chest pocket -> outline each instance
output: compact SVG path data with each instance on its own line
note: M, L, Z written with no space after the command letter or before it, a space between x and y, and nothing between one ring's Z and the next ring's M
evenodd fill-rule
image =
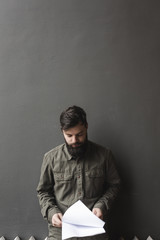
M103 169L95 168L88 171L86 171L85 174L85 196L88 198L99 197L104 193L105 189L105 175Z
M65 172L55 172L54 175L55 181L69 181L73 178L72 174Z
M69 205L69 200L70 202L73 197L71 196L73 195L72 193L74 185L74 180L73 182L74 177L73 173L69 173L68 171L64 172L54 172L54 189L56 201L63 205L65 207Z
M102 169L95 168L97 169L93 169L90 171L86 172L86 176L92 178L103 178L104 177L104 173Z

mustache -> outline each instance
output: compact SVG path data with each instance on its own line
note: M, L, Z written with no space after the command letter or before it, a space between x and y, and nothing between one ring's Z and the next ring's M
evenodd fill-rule
M83 145L83 143L75 142L76 143L69 144L67 145L72 147L73 146L79 147Z

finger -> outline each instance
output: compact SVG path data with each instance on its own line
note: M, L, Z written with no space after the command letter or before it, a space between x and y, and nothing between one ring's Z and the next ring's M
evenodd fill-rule
M93 209L92 211L96 216L96 209Z
M57 227L61 227L62 225L62 221L60 220L58 220L56 224Z
M58 213L58 216L61 221L62 221L62 214L60 213Z
M56 220L57 224L62 224L62 215L63 214L59 213L58 212Z
M98 218L103 219L103 215L100 209L96 208L95 207L92 211Z
M97 209L94 208L92 211L97 217L98 213Z
M56 214L52 217L52 225L56 227L61 227L62 225L61 217L62 217L60 213Z
M56 226L61 226L62 222L60 218L59 217L58 215L55 219L55 222L54 222Z

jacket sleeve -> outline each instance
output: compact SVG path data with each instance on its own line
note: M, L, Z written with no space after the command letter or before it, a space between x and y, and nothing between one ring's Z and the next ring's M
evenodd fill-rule
M42 165L41 170L40 180L37 189L37 194L39 201L40 206L41 208L41 212L44 218L44 219L48 220L48 222L52 223L52 217L55 213L59 213L61 212L58 208L56 204L54 193L54 187L53 189L54 183L53 170L52 172L50 157L47 155L45 155L43 161Z
M106 214L109 209L110 211L111 206L117 195L119 191L120 187L120 178L114 162L114 158L112 153L110 150L106 150L106 186L106 190L101 198L95 203L94 208L99 208L102 210L103 214Z

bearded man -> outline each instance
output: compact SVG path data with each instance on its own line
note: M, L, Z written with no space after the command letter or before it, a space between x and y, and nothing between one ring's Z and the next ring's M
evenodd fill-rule
M62 228L62 217L65 212L71 205L80 200L98 217L107 223L107 215L113 201L117 195L120 184L120 179L114 163L112 151L88 140L87 132L88 126L85 110L77 106L73 106L62 112L60 116L60 123L65 142L61 145L56 147L44 155L44 159L42 164L40 180L37 189L42 215L48 222L49 233L48 238L50 240L61 240L62 238L61 232ZM76 238L78 237L69 238L73 240L80 239L91 240L89 239L101 240L108 239L107 224L105 224L106 233L93 236Z

